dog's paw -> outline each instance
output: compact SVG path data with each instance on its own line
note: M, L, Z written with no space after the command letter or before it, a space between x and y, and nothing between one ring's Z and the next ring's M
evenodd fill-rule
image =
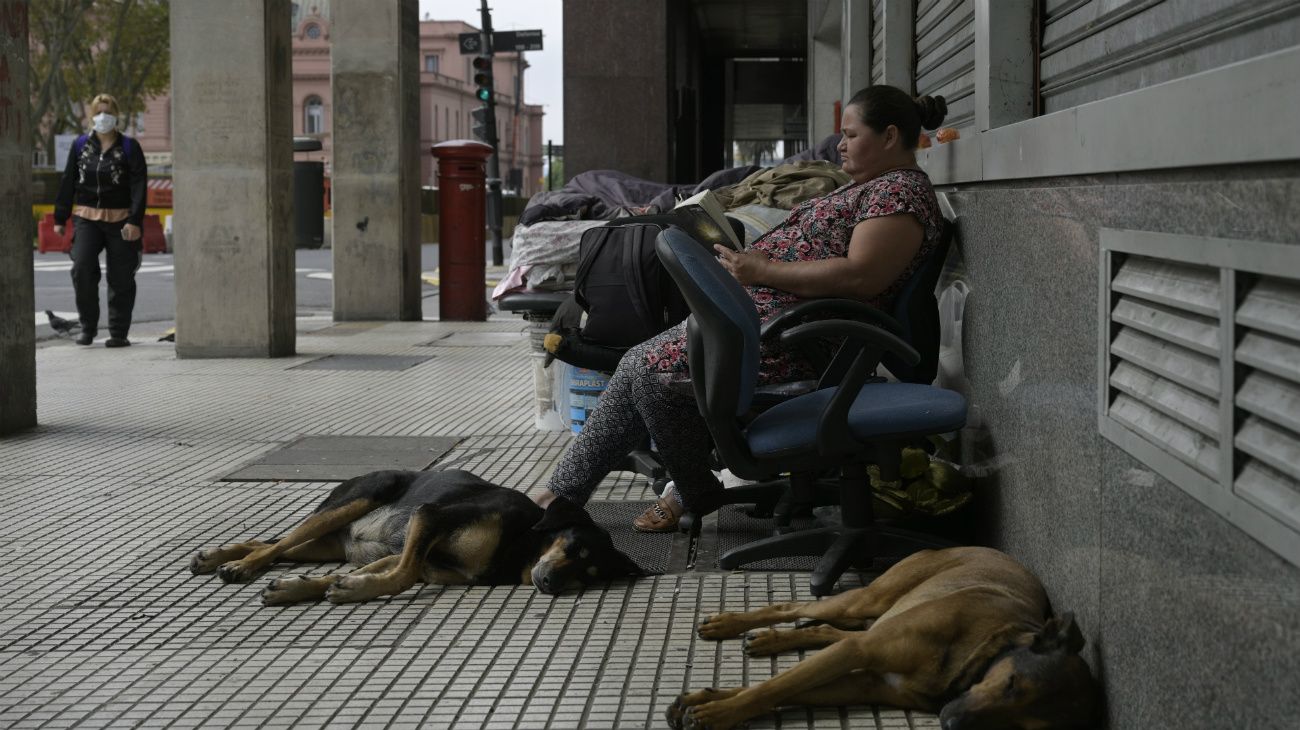
M366 576L354 576L350 575L340 577L330 586L325 594L325 598L332 603L344 603L364 601L377 596Z
M216 571L221 563L217 559L213 551L202 550L195 554L192 558L189 565L192 574L199 575L210 574Z
M719 693L712 687L704 690L682 693L678 695L665 711L665 717L670 727L679 730L684 727L685 717L690 707L716 699Z
M325 589L319 586L319 580L306 575L296 575L294 576L285 576L272 580L262 592L261 596L264 605L268 606L289 604L306 600L319 599L324 595Z
M252 581L260 571L254 569L247 565L242 561L232 561L221 564L216 571L221 580L227 583L246 583Z
M752 657L769 656L782 651L779 632L773 628L764 631L745 634L742 640L742 647L747 655Z
M719 640L733 638L741 634L746 628L737 618L737 614L731 613L722 613L704 617L699 626L697 633L700 638L710 640Z
M735 727L738 723L728 719L728 713L721 702L708 702L702 704L689 707L684 716L683 729L688 730L726 730Z

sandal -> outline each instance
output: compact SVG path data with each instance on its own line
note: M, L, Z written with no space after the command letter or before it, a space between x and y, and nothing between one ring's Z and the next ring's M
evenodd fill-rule
M676 530L680 520L680 516L673 513L672 506L666 498L660 498L632 522L633 530L649 533L668 533Z

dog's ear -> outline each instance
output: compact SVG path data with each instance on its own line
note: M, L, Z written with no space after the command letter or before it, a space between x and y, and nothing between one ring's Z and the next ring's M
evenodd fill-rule
M1071 654L1078 654L1085 645L1085 640L1078 626L1072 613L1066 612L1049 620L1034 640L1032 650L1038 653L1046 653L1058 649L1062 649Z
M582 508L563 497L556 497L546 508L542 518L533 526L533 530L541 532L551 532L570 527L594 523L589 514Z

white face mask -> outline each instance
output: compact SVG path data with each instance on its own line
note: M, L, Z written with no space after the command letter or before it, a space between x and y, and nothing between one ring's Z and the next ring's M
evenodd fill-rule
M94 131L102 134L110 131L114 129L118 119L113 115L106 113L100 113L92 117L93 127Z

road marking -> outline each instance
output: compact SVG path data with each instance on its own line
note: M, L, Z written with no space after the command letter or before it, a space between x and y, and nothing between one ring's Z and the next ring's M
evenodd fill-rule
M51 262L47 263L43 262L34 264L34 270L38 272L51 273L71 270L73 266L71 261L65 262ZM150 264L148 265L143 265L137 270L136 274L151 273L161 273L174 272L174 266L162 264Z

